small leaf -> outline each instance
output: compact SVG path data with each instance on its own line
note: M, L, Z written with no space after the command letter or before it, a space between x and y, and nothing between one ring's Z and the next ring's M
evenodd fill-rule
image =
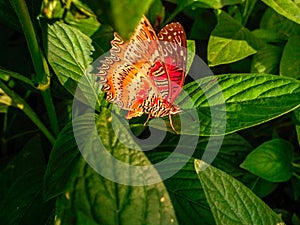
M259 50L253 57L253 59L251 65L251 72L253 73L257 73L274 74L274 75L278 74L280 61L281 59L282 52L282 48L274 45L265 45L265 47Z
M218 24L212 32L209 40L208 47L208 60L210 66L214 66L222 64L231 63L245 58L250 55L254 54L259 48L259 40L254 37L249 30L248 30L227 14L220 10L217 12Z
M93 50L91 43L91 39L87 36L82 33L78 30L60 22L57 22L52 25L48 25L48 35L46 39L49 42L45 43L47 52L47 57L60 82L70 93L74 94L75 89L77 84L85 73L88 66L92 61L91 54Z
M295 22L299 24L300 24L300 8L299 3L296 2L292 0L261 0L270 7L272 8L278 13Z
M290 37L284 48L282 58L280 64L280 74L284 76L292 77L296 79L300 78L300 37L296 36L292 37Z
M187 59L186 72L187 74L193 62L196 49L195 42L194 40L187 40Z
M226 224L235 225L246 224L244 225L253 224L284 224L280 217L273 212L266 204L241 183L222 171L207 164L203 161L195 160L195 168L204 191L205 195L215 219L216 225L222 225Z
M282 139L273 139L273 140L266 142L259 146L247 156L247 157L241 165L241 167L262 178L269 181L274 182L282 182L286 181L290 179L292 175L292 160L293 146L289 142Z

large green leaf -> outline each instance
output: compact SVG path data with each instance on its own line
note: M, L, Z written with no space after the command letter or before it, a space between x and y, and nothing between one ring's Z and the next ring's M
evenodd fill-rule
M195 168L204 191L205 195L215 219L217 225L229 224L232 225L239 225L243 224L247 225L252 224L284 224L280 217L276 214L260 199L241 183L222 171L207 164L203 161L199 160L195 160Z
M300 38L299 36L295 36L289 38L287 43L284 48L282 58L280 64L280 74L284 76L292 77L296 79L300 78Z
M206 77L185 85L183 94L179 96L176 102L183 109L183 113L173 117L173 122L177 127L179 116L182 123L187 124L188 127L183 132L187 134L198 135L194 132L199 125L195 123L195 119L189 114L189 110L196 109L199 115L200 125L200 135L221 135L254 126L278 117L295 109L299 106L300 98L300 81L286 77L264 74L229 74L227 75L220 75L216 77ZM165 129L162 125L161 121L154 121L149 125L161 129Z
M193 161L194 157L198 158L202 158L202 156L205 151L212 152L219 150L217 155L213 162L213 164L217 165L232 174L238 175L239 165L242 161L246 152L249 152L250 146L243 138L236 134L232 134L225 136L221 148L219 149L219 141L215 139L212 140L206 137L199 140L194 152L193 156L185 166L173 176L166 180L164 182L169 192L178 220L180 224L206 224L204 225L214 224L213 218L206 201L202 187L198 181L197 174L195 173ZM163 160L170 155L173 150L174 149L179 147L183 149L184 154L190 152L192 147L189 145L182 145L178 142L179 136L169 135L165 139L159 146L156 151L152 151L146 154L153 164ZM165 167L167 170L180 162L180 158L184 159L184 156L178 155L177 159L172 161L169 165ZM209 150L207 148L209 142Z
M180 224L199 225L213 225L214 221L208 205L205 198L202 187L198 181L197 175L195 172L193 162L193 157L189 161L180 171L170 178L164 181L170 195L178 220ZM152 151L147 154L152 163L156 163L163 160L171 154L171 152L167 152L163 150L160 146L158 151ZM176 160L173 160L165 169L171 168L180 161L181 157L184 159L184 155L178 155ZM171 141L165 140L171 145L165 145L167 146L173 147L174 143L174 136ZM189 146L181 146L188 151Z
M41 141L39 137L35 136L26 143L22 151L13 158L0 173L0 182L1 180L0 191L1 196L0 203L0 220L2 224L12 225L19 224L31 224L33 216L37 224L45 224L48 219L49 219L53 205L53 202L44 202L42 194L42 181L45 168L45 161L42 149Z
M48 35L46 38L45 46L49 62L62 85L73 95L77 84L85 73L88 66L92 63L91 53L93 49L90 38L82 33L78 30L60 22L57 22L51 25L48 25Z
M266 142L259 146L252 152L250 153L241 165L241 167L266 180L273 182L281 182L286 181L290 179L292 175L292 162L293 158L292 155L293 151L293 147L290 142L286 141L282 139L273 139L273 140Z
M124 185L107 179L99 174L105 175L110 174L117 180L128 181L139 179L147 184L147 180L157 175L150 171L146 171L138 175L131 170L121 170L112 158L98 158L102 155L98 142L101 141L109 155L129 165L142 166L151 165L144 153L127 147L127 143L138 148L121 123L120 125L116 116L112 119L108 119L112 116L108 110L103 109L99 117L95 119L95 115L91 113L74 118L73 123L73 128L69 125L62 131L52 152L49 163L54 168L47 170L46 184L52 182L51 187L48 191L48 197L53 197L60 193L60 188L63 188L63 194L57 201L56 221L65 224L138 224L142 223L149 224L177 224L177 220L167 192L162 182L144 186L136 186ZM95 164L89 164L82 157L78 157L78 152L75 141L72 136L73 129L79 149L86 159L90 156L99 163L100 171L95 166ZM96 133L91 132L91 128L96 129ZM113 128L111 120L117 126ZM55 184L59 184L59 188L55 188Z
M259 48L260 43L250 31L244 27L238 22L231 17L226 13L224 11L218 10L216 14L217 14L218 24L212 32L209 40L208 47L208 57L209 65L212 66L229 63L235 62L255 53Z
M299 2L291 0L262 0L263 2L272 8L278 13L295 22L299 24L300 24L300 7Z

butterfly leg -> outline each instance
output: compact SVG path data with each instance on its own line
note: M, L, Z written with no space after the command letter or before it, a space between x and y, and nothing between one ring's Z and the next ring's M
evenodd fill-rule
M144 124L144 126L147 126L147 124L150 118L151 118L150 114L149 114L147 119Z
M169 116L170 125L173 131L177 134L179 134L179 133L175 128L172 121L172 117L170 113Z

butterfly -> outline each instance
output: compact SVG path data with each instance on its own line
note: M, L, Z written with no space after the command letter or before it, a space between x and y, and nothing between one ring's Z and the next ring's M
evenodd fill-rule
M124 41L118 33L114 33L114 38L111 43L110 55L104 58L97 69L96 75L99 83L103 84L102 89L106 94L106 100L117 105L123 109L128 110L128 114L124 118L129 119L134 117L138 117L144 114L148 114L148 118L144 125L148 122L150 118L169 116L170 124L173 130L177 133L173 125L171 116L180 113L182 110L174 102L180 93L185 79L185 72L187 57L185 32L181 24L177 22L171 23L162 28L157 35L147 18L143 16L140 21L129 41Z

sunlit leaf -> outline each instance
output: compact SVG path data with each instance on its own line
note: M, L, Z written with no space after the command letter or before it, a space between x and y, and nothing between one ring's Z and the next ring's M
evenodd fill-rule
M295 1L291 0L261 0L270 7L272 8L278 13L299 24L300 24L300 4Z
M176 101L183 110L181 117L182 123L188 124L188 128L184 132L195 135L196 125L194 120L189 113L189 109L196 109L200 122L200 135L221 135L226 133L230 133L257 125L275 118L287 113L299 107L300 97L300 82L294 79L272 75L264 74L229 74L225 75L218 75L217 78L213 77L206 77L185 85L184 90L189 96L180 95ZM161 122L157 122L153 121L150 125L157 128L163 129ZM180 116L174 116L173 122L177 120ZM168 124L168 117L166 121Z
M247 224L284 224L280 217L275 213L260 199L241 183L222 171L199 160L195 160L195 168L204 191L205 195L215 219L216 225L230 224L234 225Z
M214 66L222 64L231 63L242 59L257 52L259 48L259 41L251 33L251 32L240 24L226 13L222 10L217 11L218 24L212 32L209 40L208 49L208 60L210 66Z

